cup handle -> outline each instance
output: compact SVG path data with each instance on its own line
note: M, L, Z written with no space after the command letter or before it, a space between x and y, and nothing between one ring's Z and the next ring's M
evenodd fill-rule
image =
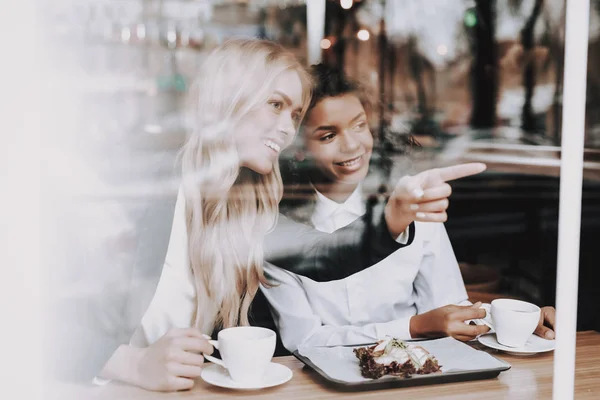
M480 308L485 310L486 311L486 315L484 318L476 320L477 321L482 323L490 328L490 332L495 332L491 316L491 304L487 303L483 303Z
M225 368L226 368L225 364L224 364L223 360L217 358L209 355L204 355L204 358L208 360ZM219 349L218 345L218 341L214 340L209 340L207 341L217 349Z

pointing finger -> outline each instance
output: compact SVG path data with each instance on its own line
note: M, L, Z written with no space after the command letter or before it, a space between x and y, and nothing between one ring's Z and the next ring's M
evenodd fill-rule
M477 174L482 172L486 170L487 166L482 163L468 163L437 169L440 176L443 181L449 181Z

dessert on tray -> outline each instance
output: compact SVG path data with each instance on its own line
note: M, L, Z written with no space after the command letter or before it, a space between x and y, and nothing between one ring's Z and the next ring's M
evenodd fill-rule
M353 350L359 361L362 377L368 378L377 379L385 375L390 375L404 377L409 377L415 374L428 374L441 371L441 367L435 357L421 346L409 344L395 338L386 337L385 339L379 341L373 346L357 348Z

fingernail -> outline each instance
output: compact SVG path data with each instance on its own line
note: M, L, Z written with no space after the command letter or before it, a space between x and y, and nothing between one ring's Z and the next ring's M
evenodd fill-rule
M422 212L417 212L416 215L417 218L425 219L426 218L426 214Z
M419 199L419 198L423 197L424 193L424 192L421 188L417 188L412 191L413 196Z
M210 340L212 339L211 336L210 336L206 334L202 334L202 335L205 339Z
M554 339L554 332L550 331L547 331L545 334L545 338L548 339Z
M417 204L411 204L410 207L410 209L414 211L414 210L418 210L419 209L419 205Z

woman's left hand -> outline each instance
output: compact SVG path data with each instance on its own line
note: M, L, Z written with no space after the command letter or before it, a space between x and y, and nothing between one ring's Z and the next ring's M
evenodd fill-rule
M547 306L542 308L541 307L540 320L534 334L546 339L555 339L555 331L554 333L555 325L555 321L556 311L554 307Z

